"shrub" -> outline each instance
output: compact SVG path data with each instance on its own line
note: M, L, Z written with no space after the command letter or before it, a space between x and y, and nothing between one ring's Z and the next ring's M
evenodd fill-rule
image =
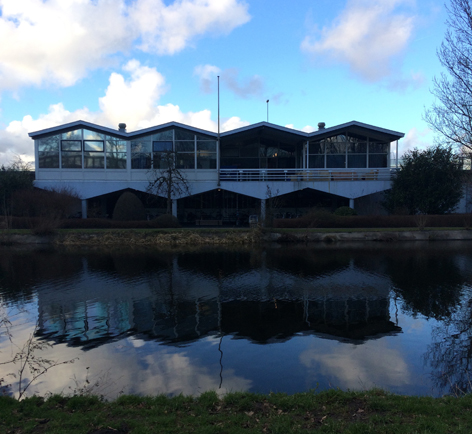
M16 191L12 197L12 209L13 215L20 217L24 217L28 223L28 226L34 234L47 234L54 233L56 229L60 226L60 221L69 216L78 205L79 197L74 191L68 188L61 188L48 190L35 189Z
M152 225L153 227L164 228L176 228L180 227L180 225L177 218L174 216L170 214L164 214L159 216L154 220L152 221Z
M113 219L116 220L123 221L146 220L146 214L144 206L140 199L133 193L127 191L121 195L116 203L113 213Z
M347 206L343 206L338 208L334 211L334 215L339 216L353 216L357 215L357 212L353 209Z

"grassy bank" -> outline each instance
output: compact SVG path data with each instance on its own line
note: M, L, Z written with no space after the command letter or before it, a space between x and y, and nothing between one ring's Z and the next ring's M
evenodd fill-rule
M0 245L27 244L52 244L68 246L99 246L116 245L139 246L187 246L224 245L228 246L261 244L266 242L293 243L323 242L330 243L349 241L380 241L384 242L401 241L467 240L472 240L472 231L461 228L443 228L435 227L422 229L414 228L352 228L348 229L330 228L287 229L245 228L191 228L169 229L62 229L48 235L33 235L27 230L6 230L0 231Z
M53 396L47 399L32 397L19 402L7 397L0 397L0 431L6 433L85 433L89 434L122 433L243 433L303 433L307 432L332 433L470 433L472 426L472 396L435 398L398 396L375 390L367 392L345 392L332 390L324 392L290 395L280 394L260 395L245 393L233 393L219 399L215 392L207 392L197 398L178 396L171 399L163 396L149 397L123 396L112 402L103 402L96 397L79 396L68 398L60 396Z

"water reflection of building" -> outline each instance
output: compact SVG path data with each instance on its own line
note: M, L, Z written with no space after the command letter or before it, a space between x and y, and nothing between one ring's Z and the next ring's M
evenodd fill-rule
M175 258L169 266L130 280L95 269L90 270L85 260L83 272L59 291L48 289L38 290L39 323L41 332L55 339L88 348L124 336L136 334L143 338L154 339L171 344L182 344L213 334L226 334L260 343L284 341L299 333L315 333L339 339L363 340L401 330L390 320L389 307L390 280L386 277L366 272L348 263L325 275L302 276L266 266L264 260L257 269L245 269L241 272L222 275L203 274L196 269L181 268Z

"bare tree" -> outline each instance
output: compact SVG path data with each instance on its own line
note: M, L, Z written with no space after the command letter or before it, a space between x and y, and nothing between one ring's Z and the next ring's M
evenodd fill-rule
M439 142L458 147L461 151L472 152L472 8L470 0L450 0L450 7L446 6L448 13L448 19L446 23L448 27L445 38L437 52L438 58L447 71L435 78L432 93L438 100L425 114L424 118L431 128L440 135Z
M154 154L154 168L150 169L148 176L149 180L147 191L149 194L158 195L163 195L167 200L167 207L166 214L172 214L172 199L185 195L190 195L190 190L189 183L185 175L176 165L176 156L174 151L167 151L165 152L161 152L156 156L157 153Z

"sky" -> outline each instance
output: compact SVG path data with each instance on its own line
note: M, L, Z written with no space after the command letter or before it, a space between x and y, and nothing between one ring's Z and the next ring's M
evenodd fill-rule
M8 164L20 155L25 161L34 161L34 145L27 133L78 120L82 120L117 129L120 122L126 123L128 132L174 121L213 131L217 130L218 112L217 75L220 79L220 124L224 131L267 120L272 123L305 131L315 131L320 121L330 127L354 120L404 133L406 137L400 141L400 154L415 147L424 148L432 144L435 136L423 119L425 110L433 104L433 78L443 71L436 54L445 34L447 13L442 0L220 0L0 0L0 164Z

